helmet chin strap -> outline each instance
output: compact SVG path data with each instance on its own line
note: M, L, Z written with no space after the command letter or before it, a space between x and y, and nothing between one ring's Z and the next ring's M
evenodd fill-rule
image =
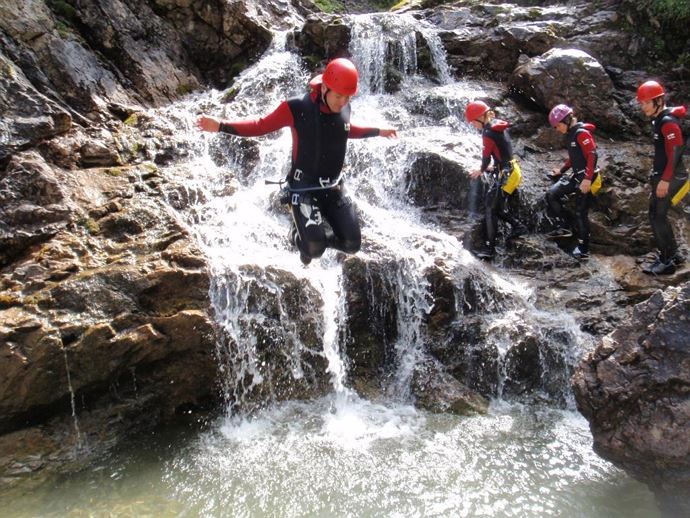
M331 91L326 85L326 90L321 92L321 99L324 104L328 107L328 109L332 111L332 110L329 104L328 104L326 96Z
M664 100L663 96L653 99L653 100L655 108L654 116L656 117L662 110L664 106Z

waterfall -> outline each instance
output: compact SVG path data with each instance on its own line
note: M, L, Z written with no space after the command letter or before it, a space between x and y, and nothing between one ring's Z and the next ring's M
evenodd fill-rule
M421 43L429 49L431 65L436 73L439 81L444 84L451 82L451 76L441 41L433 28L409 15L368 14L349 17L352 23L352 34L350 48L353 61L357 64L360 74L360 92L371 94L383 93L386 89L387 75L396 71L404 77L412 76L418 72L418 47Z
M348 340L347 296L342 286L342 257L331 250L308 268L303 268L287 239L289 214L277 201L277 191L264 182L285 177L290 158L291 142L288 130L253 139L200 133L194 127L193 114L203 112L231 119L264 116L286 98L304 94L310 75L298 57L287 50L282 32L259 62L242 73L229 91L197 94L161 113L174 126L188 129L178 137L190 151L190 160L166 169L165 173L178 187L169 193L171 204L198 239L210 262L212 277L211 300L221 336L217 351L224 393L231 413L258 407L285 396L307 397L319 384L320 361L333 392L347 394L348 381L344 342ZM506 275L486 272L455 238L427 220L420 209L410 204L407 175L419 153L434 153L471 168L479 155L479 138L459 121L458 111L477 89L451 79L437 32L413 17L382 14L352 16L351 55L360 68L362 87L352 102L353 121L363 124L398 127L401 136L397 141L375 138L349 141L345 172L345 187L359 209L363 230L362 260L390 262L387 284L397 307L397 324L388 359L395 370L385 391L397 400L411 401L410 383L416 367L428 355L425 319L435 304L424 273L438 263L446 264L456 279L456 297L461 299L464 279L477 279L479 293L487 286L511 300L497 313L484 303L487 342L473 344L471 348L495 350L494 396L504 397L506 385L517 391L511 364L515 360L514 337L517 332L536 337L544 387L560 382L566 387L570 359L566 350L582 341L575 325L551 352L542 349L554 327L563 327L538 313L527 294L515 289L515 282ZM398 94L381 95L387 67L394 64L405 85ZM420 40L427 46L436 77L431 79L422 76L417 56ZM293 290L303 298L297 314L284 290ZM528 325L515 329L507 315L519 315ZM565 389L548 394L557 401L569 400ZM287 383L291 387L278 394L275 388ZM267 351L268 344L280 344L276 350ZM473 386L469 378L460 380ZM382 294L371 294L372 301Z
M151 112L151 150L164 141L185 158L162 168L164 195L174 216L196 238L209 264L211 308L218 327L217 356L228 413L205 422L201 430L170 425L104 458L75 477L61 477L40 489L10 495L5 513L14 516L92 515L205 516L641 516L655 515L651 493L592 452L588 423L574 411L568 383L573 364L590 341L571 316L557 308L547 312L536 299L535 282L475 260L459 241L459 233L431 216L436 209L413 200L415 165L426 157L440 157L464 171L477 166L481 138L462 121L461 111L469 98L486 94L483 86L450 79L436 33L422 22L403 15L355 16L351 53L362 71L364 86L353 102L353 122L398 127L398 141L377 138L350 141L346 158L345 184L362 220L363 247L353 260L331 250L305 269L288 241L289 218L274 189L263 181L284 177L291 153L289 131L252 139L201 133L194 128L197 114L206 113L230 119L263 116L283 99L304 94L310 74L297 56L285 50L285 34L276 34L273 46L226 91L199 92L172 106ZM465 385L494 398L488 414L468 416L431 412L414 407L416 373L445 355L454 357L446 371ZM358 317L385 353L384 367L367 380L383 386L371 393L354 384L352 346L359 346L354 321ZM402 87L395 93L386 93L387 62L401 75ZM421 65L417 52L423 39L436 75ZM66 353L65 363L77 438L80 434ZM523 394L536 396L525 406ZM359 316L352 308L361 302Z

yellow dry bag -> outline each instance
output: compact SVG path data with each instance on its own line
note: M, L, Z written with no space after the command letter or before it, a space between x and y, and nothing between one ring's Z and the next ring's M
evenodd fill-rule
M591 183L590 192L595 196L600 189L602 185L602 176L600 172L598 172L597 175L596 179Z
M675 206L685 197L690 190L690 178L688 178L671 200L671 205Z
M507 194L512 194L521 182L521 170L519 165L516 159L510 160L511 168L511 173L504 185L503 184L502 188Z

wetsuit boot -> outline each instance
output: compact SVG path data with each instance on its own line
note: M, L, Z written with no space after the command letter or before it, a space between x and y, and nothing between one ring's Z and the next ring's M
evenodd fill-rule
M589 246L582 241L578 241L578 245L575 247L571 253L571 256L578 260L585 260L589 258Z
M476 257L485 260L490 260L494 257L495 253L495 249L491 242L486 241L483 246L473 252Z

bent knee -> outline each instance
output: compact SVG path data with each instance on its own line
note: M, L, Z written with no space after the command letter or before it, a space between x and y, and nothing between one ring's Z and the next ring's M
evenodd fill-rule
M326 248L326 241L312 241L306 243L302 250L303 253L313 259L318 258L322 256Z
M345 253L353 254L359 251L361 247L361 239L354 239L350 240L346 240L342 242L342 251L347 252Z

